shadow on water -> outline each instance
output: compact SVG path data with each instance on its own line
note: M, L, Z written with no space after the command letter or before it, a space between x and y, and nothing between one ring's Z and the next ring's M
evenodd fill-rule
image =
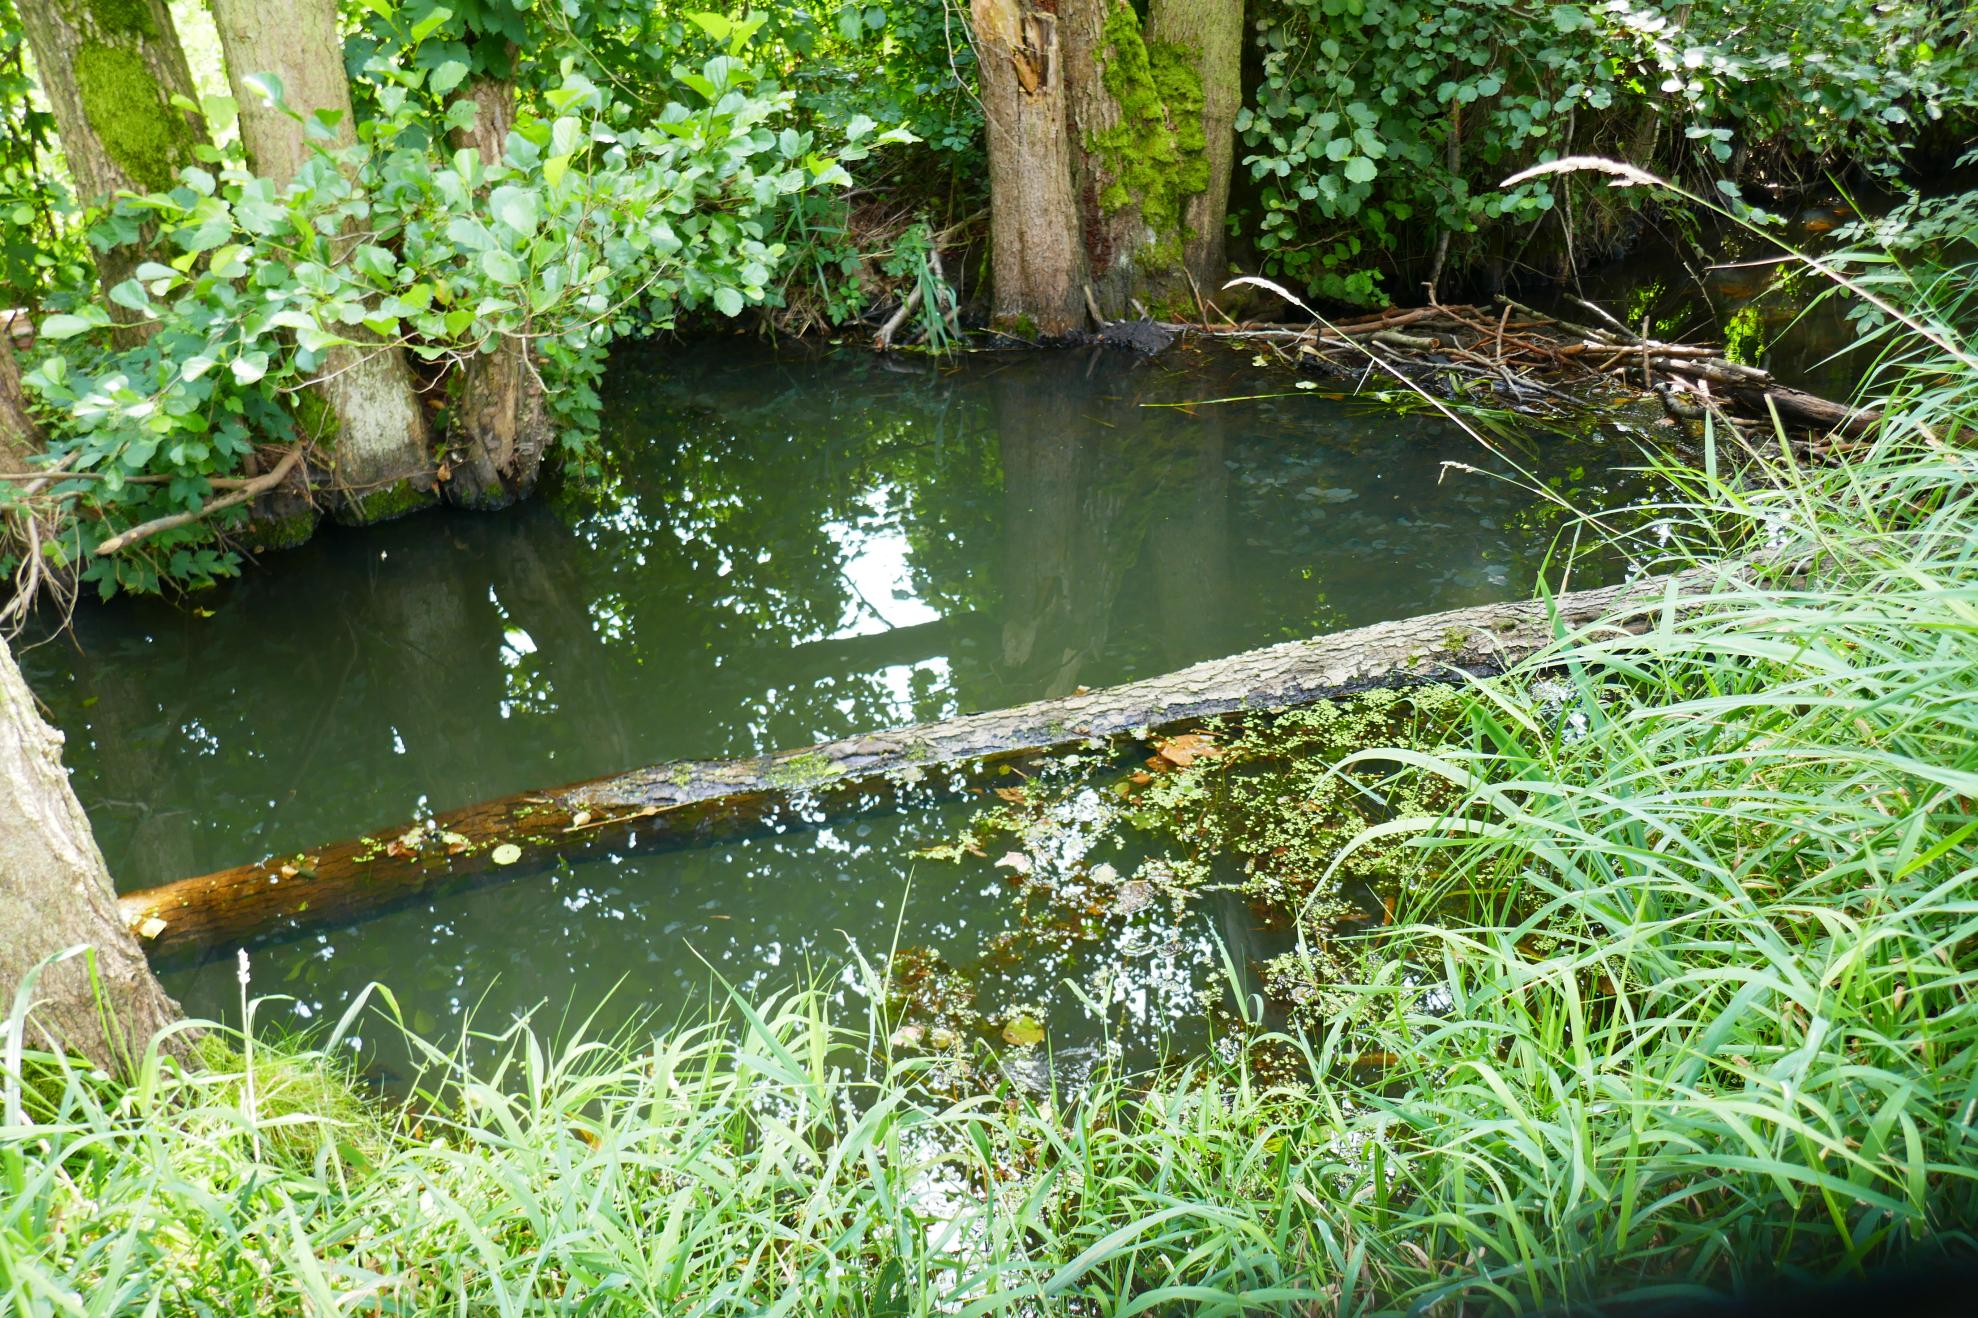
M1435 418L1373 411L1308 396L1223 346L1143 361L1120 354L995 355L952 363L768 347L739 339L625 352L611 373L604 477L592 487L491 517L437 513L271 555L236 582L181 604L126 600L80 613L74 641L53 640L22 655L31 680L68 736L67 761L120 887L136 889L488 798L676 757L741 755L1133 679L1285 638L1522 594L1549 559L1559 515L1517 485L1444 464L1493 465L1470 438ZM296 994L292 1024L333 1016L366 981L387 980L419 1029L450 1034L474 1005L491 1025L538 1004L589 1006L619 982L615 1010L687 1010L706 1000L712 967L747 991L766 991L901 942L961 966L1021 943L982 978L984 1012L1026 1003L1049 1015L1054 1037L1097 1040L1108 1016L1141 1039L1190 1014L1193 988L1218 973L1221 939L1244 961L1251 916L1207 902L1090 916L1072 936L1032 937L993 856L935 864L911 853L960 829L965 805L784 830L726 846L591 861L552 875L440 899L256 953L255 990ZM1641 494L1631 445L1593 435L1535 437L1517 458L1573 503L1609 507ZM226 1015L237 993L230 962L172 972L168 984L195 1014ZM1184 410L1139 404L1276 392L1283 396ZM1090 993L1103 1010L1076 1006L1067 981Z

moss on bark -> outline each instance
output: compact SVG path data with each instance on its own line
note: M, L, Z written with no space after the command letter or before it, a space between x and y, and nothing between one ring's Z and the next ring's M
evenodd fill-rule
M90 40L78 50L72 67L83 108L105 151L137 188L146 191L163 191L175 185L177 164L190 158L196 139L183 114L174 109L137 49Z
M1175 44L1146 41L1139 16L1125 0L1116 0L1103 27L1102 82L1119 107L1119 122L1094 136L1088 145L1105 163L1112 179L1097 200L1108 213L1135 204L1153 238L1135 257L1144 271L1178 269L1187 235L1183 216L1186 199L1207 189L1210 179L1202 117L1204 102L1202 83L1190 52Z
M391 483L368 493L350 496L335 512L335 520L348 525L371 525L396 519L434 504L436 497L430 485L422 486L410 477Z

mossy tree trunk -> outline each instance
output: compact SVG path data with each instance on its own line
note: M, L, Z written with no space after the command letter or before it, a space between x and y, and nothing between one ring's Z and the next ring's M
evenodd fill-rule
M78 199L88 208L109 209L119 192L158 192L175 186L179 169L196 163L194 148L207 139L202 117L171 105L174 95L196 101L196 92L165 0L19 0L18 9L43 90L50 103ZM139 264L153 255L146 248L146 227L134 241L92 252L105 293L131 277ZM149 327L137 312L110 302L118 342L131 347L149 334Z
M527 340L504 335L464 362L453 386L445 459L445 493L450 502L467 507L488 509L506 506L532 491L553 432L540 379L531 362ZM478 74L469 80L461 94L476 106L474 124L454 132L455 149L475 149L486 167L498 163L514 119L514 87L508 79Z
M437 501L426 422L403 349L358 327L339 327L353 346L329 349L309 394L317 406L304 408L305 429L315 433L331 490L330 511L340 521L359 525L385 520ZM301 122L268 102L247 80L268 73L279 79L286 107L306 119L319 115L331 134L321 145L333 151L356 143L354 116L344 67L335 0L213 0L212 6L234 97L239 106L241 139L251 168L281 187L289 185L318 149Z
M1244 0L1152 0L1147 28L1149 46L1185 63L1192 71L1200 108L1192 110L1200 128L1177 120L1176 135L1199 145L1200 158L1192 177L1199 177L1203 186L1183 196L1180 217L1183 247L1181 267L1194 284L1188 291L1211 299L1228 277L1226 257L1227 208L1233 167L1236 117L1242 103L1241 62L1244 25Z
M1126 0L973 0L990 164L992 259L997 319L1058 336L1085 325L1088 309L1109 320L1136 315L1136 301L1160 313L1184 315L1195 306L1190 274L1206 294L1222 284L1222 239L1240 86L1241 0L1158 0L1146 25Z
M0 930L0 991L10 1003L28 976L37 972L27 1024L28 1045L67 1048L112 1071L127 1070L156 1032L180 1018L179 1006L163 991L121 915L106 867L59 758L63 737L40 718L29 690L4 641L0 639ZM89 957L73 956L44 968L42 962L78 945L93 949Z

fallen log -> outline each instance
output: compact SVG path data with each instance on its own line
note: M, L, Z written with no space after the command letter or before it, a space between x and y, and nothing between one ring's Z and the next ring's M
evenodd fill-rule
M488 802L350 839L120 896L120 911L155 960L191 956L364 916L468 881L543 871L559 859L663 845L695 844L792 821L807 825L836 814L899 805L958 791L1010 762L1239 713L1275 711L1372 689L1499 673L1569 633L1603 622L1640 631L1673 592L1705 586L1718 574L1701 568L1672 578L1570 593L1553 600L1488 605L1404 619L1248 652L1121 686L739 760L671 762L554 789Z

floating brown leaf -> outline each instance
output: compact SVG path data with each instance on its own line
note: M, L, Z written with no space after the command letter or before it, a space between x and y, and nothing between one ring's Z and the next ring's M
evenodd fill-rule
M1223 753L1208 733L1187 733L1155 742L1158 759L1175 768L1187 768L1199 759L1213 758Z

